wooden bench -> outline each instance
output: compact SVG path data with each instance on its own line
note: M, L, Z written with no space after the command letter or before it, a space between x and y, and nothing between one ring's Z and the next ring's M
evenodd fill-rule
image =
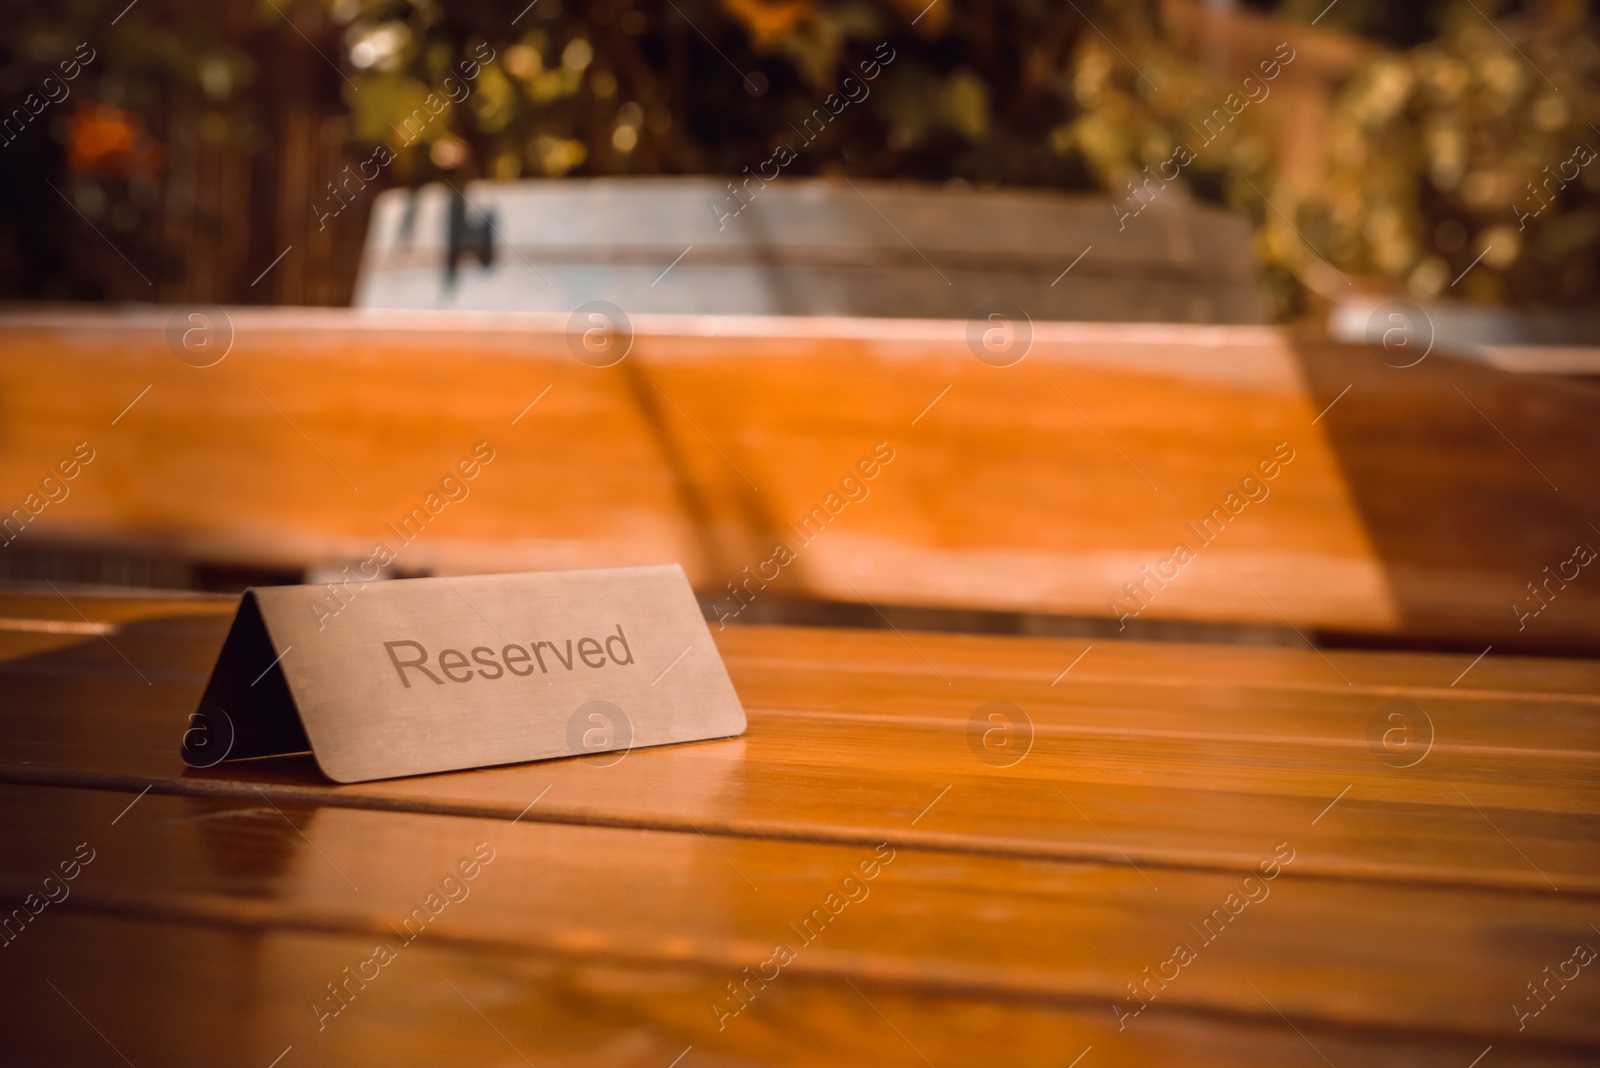
M1600 670L1592 663L1491 656L1460 678L1463 656L1196 646L737 627L717 638L750 720L742 738L635 752L608 767L578 759L350 786L323 781L307 755L185 769L177 745L227 626L232 600L102 596L0 596L0 889L8 909L46 891L60 899L13 923L0 954L7 1063L156 1064L522 1063L621 1066L856 1063L894 1065L1299 1064L1588 1065L1600 1040L1600 983L1572 961L1575 945L1597 946ZM989 701L1013 703L1012 752L983 745ZM1404 707L1415 748L1386 747L1371 726ZM82 847L94 856L65 884L55 872Z
M1600 585L1580 561L1597 532L1600 393L1580 385L1515 376L1435 354L1411 369L1388 366L1383 349L1331 343L1268 327L1036 324L1031 352L1017 365L995 368L973 357L964 322L637 316L632 353L615 367L592 368L571 355L564 316L283 310L231 312L236 339L226 360L202 370L174 359L167 342L168 312L78 311L0 316L0 502L18 507L80 442L96 451L61 502L47 505L0 554L36 543L131 546L204 560L337 569L368 558L379 540L395 548L398 573L454 573L681 561L715 617L749 620L778 598L1088 617L1132 635L1150 620L1206 620L1478 648L1600 651ZM441 483L481 442L494 453L452 503Z

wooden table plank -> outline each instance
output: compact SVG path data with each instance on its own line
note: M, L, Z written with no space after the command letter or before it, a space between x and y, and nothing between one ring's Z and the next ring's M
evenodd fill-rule
M1547 1048L1600 1042L1600 983L1575 981L1523 1032L1510 1008L1526 980L1570 957L1574 943L1600 941L1588 926L1594 903L1572 894L1422 888L1294 878L1301 862L1322 847L1327 830L1288 824L1259 847L1275 876L1246 883L1238 873L1190 873L954 855L892 843L873 848L746 840L714 842L690 835L418 815L147 796L130 809L121 795L37 787L0 787L0 826L10 844L0 890L16 901L84 842L94 851L63 900L20 929L11 948L51 939L63 915L84 912L238 930L364 936L406 951L405 937L463 947L695 971L703 1004L787 944L794 954L780 974L1004 1004L1034 1004L1097 1013L1135 1033L1152 1017L1174 1013L1271 1023L1279 1011L1299 1022L1409 1036L1436 1034ZM1172 957L1181 942L1195 957L1147 992L1150 1007L1124 1020L1142 1004L1127 988ZM473 879L443 883L462 861L475 859ZM429 914L404 926L431 893L440 894ZM1228 905L1228 894L1254 895L1251 904Z
M1599 710L1592 664L1486 659L1453 689L1437 681L1458 668L1456 657L1332 653L1354 684L1331 683L1322 658L1308 651L1107 645L1051 687L1046 670L1083 652L1081 642L916 635L917 647L943 665L947 686L896 635L733 628L719 634L736 685L749 706L751 727L742 739L635 753L611 768L567 761L342 787L325 782L305 758L223 765L203 772L182 768L175 749L221 633L222 616L173 616L123 627L114 644L79 635L70 647L0 664L9 699L0 728L0 780L252 797L258 786L299 802L513 817L549 784L558 788L534 819L796 840L871 843L897 831L948 785L951 794L906 840L942 850L1210 870L1250 867L1259 834L1291 813L1308 822L1334 801L1352 817L1346 834L1303 865L1304 874L1600 893ZM1014 768L991 768L972 753L969 722L980 705L994 699L1015 701L1034 721L1034 749ZM1432 717L1439 739L1420 765L1395 769L1370 747L1372 714L1409 694ZM669 798L653 783L694 782L698 788ZM124 654L152 681L139 686ZM1525 680L1538 689L1526 698L1514 694Z
M1061 1007L948 995L793 975L768 986L758 1003L722 1031L716 1031L704 975L680 966L574 960L421 939L320 1033L308 1004L330 979L371 956L371 939L345 935L161 923L67 913L58 917L55 938L13 947L16 960L0 966L0 991L17 1026L7 1028L3 1046L19 1064L123 1065L107 1039L137 1065L213 1068L219 1063L267 1065L293 1046L278 1067L378 1064L400 1068L461 1064L550 1068L714 1068L733 1065L863 1064L902 1068L988 1068L1064 1068L1091 1046L1076 1068L1180 1064L1211 1068L1326 1064L1464 1068L1490 1044L1473 1038L1331 1029L1309 1020L1243 1018L1226 1021L1178 1011L1153 1016L1119 1033L1112 1015L1099 1006ZM1591 1048L1513 1042L1498 1044L1480 1068L1509 1063L1530 1068L1566 1068L1593 1063Z

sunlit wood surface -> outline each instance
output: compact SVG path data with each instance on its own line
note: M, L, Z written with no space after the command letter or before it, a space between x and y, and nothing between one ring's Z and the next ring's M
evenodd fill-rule
M19 536L18 546L65 540L227 563L356 566L384 542L403 575L682 562L697 588L742 615L741 602L776 598L1092 616L1130 629L1158 619L1221 622L1589 655L1600 652L1600 584L1580 558L1600 546L1600 388L1513 374L1435 352L1413 368L1388 365L1411 354L1307 339L1280 328L1038 323L1024 360L994 367L973 356L965 322L638 316L628 358L602 369L574 357L563 316L232 309L233 347L218 365L197 369L173 356L163 311L18 312L0 316L0 504L18 506L80 441L97 457ZM495 458L409 542L397 528L482 441ZM879 448L892 457L870 480L849 481ZM1267 481L1258 472L1277 455L1294 456ZM1172 563L1179 543L1194 559Z
M336 787L304 756L186 769L176 751L233 609L228 598L128 599L48 589L0 597L0 893L15 908L85 842L95 859L0 950L3 1064L394 1064L702 1066L744 1064L1125 1065L1535 1065L1591 1065L1600 1046L1600 977L1572 962L1576 946L1600 946L1600 666L1584 661L1200 646L731 627L717 637L751 724L741 739L413 779ZM408 944L395 932L474 850L494 855ZM1141 1011L1129 987L1170 962L1180 941L1195 951ZM351 981L343 1006L326 989L372 958L378 942L400 947L364 986ZM1209 943L1190 926L1254 893ZM1000 735L976 711L994 700L1020 709ZM795 951L770 982L751 981L781 942ZM793 928L819 908L828 920L807 942ZM1265 881L1260 864L1293 855ZM727 987L750 980L743 1008Z

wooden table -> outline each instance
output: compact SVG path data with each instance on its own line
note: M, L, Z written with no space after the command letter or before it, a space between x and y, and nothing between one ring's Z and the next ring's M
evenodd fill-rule
M48 590L0 597L0 783L4 908L40 907L7 929L0 953L0 1061L8 1065L633 1065L655 1068L761 1064L956 1065L1541 1065L1592 1064L1600 1042L1600 964L1577 963L1600 944L1600 665L1576 661L1152 644L732 627L717 637L750 719L739 739L349 787L326 783L306 756L185 769L177 747L234 607L228 599L137 599Z

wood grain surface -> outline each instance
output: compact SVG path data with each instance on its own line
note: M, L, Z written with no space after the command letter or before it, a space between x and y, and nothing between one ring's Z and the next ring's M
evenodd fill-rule
M602 369L577 360L562 316L233 309L229 355L214 367L190 367L172 355L168 312L11 313L0 318L0 500L20 504L79 442L96 450L63 501L45 506L19 540L124 547L214 562L292 567L357 565L385 543L403 574L682 562L697 589L732 616L767 598L1081 615L1132 631L1156 619L1216 621L1577 654L1600 651L1600 587L1573 558L1579 545L1600 544L1594 513L1600 394L1593 386L1509 374L1440 354L1401 369L1381 347L1331 344L1275 328L1036 323L1025 359L1001 368L976 359L963 322L637 316L628 358ZM447 501L439 484L479 442L496 457ZM437 493L420 536L398 527Z
M113 598L66 588L0 599L0 901L17 908L82 845L94 851L60 899L10 927L0 958L7 1064L398 1063L695 1065L864 1063L957 1065L1314 1064L1583 1064L1600 1049L1600 983L1586 966L1560 986L1577 944L1600 947L1598 816L1600 667L1577 661L1198 646L731 627L716 636L751 723L742 739L630 752L619 762L568 760L344 787L322 780L304 756L185 769L176 748L227 625L230 600ZM338 1002L326 988L371 958L382 941L396 958ZM494 854L470 879L442 880L484 849ZM728 988L749 980L745 1005Z

